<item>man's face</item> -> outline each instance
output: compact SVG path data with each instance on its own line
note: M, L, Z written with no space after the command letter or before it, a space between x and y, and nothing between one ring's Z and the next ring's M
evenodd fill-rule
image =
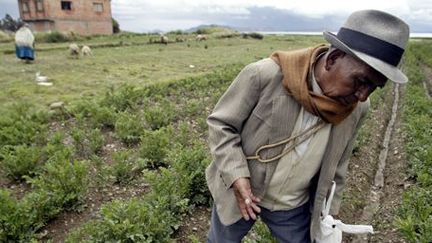
M323 94L336 100L345 105L350 105L355 103L358 101L366 101L370 94L378 87L382 87L385 85L387 78L363 62L349 55L343 53L335 58L330 56L326 64L328 68L327 75L329 81L327 86L323 88Z

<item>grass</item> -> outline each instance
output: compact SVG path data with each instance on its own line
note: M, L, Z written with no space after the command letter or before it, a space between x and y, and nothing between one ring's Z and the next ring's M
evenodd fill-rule
M406 96L403 103L403 111L402 115L404 132L406 135L406 141L405 148L409 162L409 174L413 184L404 194L403 200L395 222L401 232L408 242L430 242L432 238L432 122L432 102L426 95L422 83L424 79L429 79L432 77L425 77L423 70L420 68L422 63L432 69L432 59L430 55L432 50L430 41L411 43L409 50L409 55L407 59L406 66L407 72L410 79L407 89Z
M23 100L33 103L44 105L57 101L69 101L83 97L97 96L104 93L110 85L117 87L127 84L138 85L138 86L197 76L209 73L223 65L238 64L245 64L270 55L275 49L286 49L297 48L320 42L320 38L307 39L296 37L282 37L274 36L259 40L238 38L222 39L211 39L205 42L188 41L166 45L152 44L121 46L110 48L95 48L93 57L74 59L69 57L67 49L68 43L52 44L36 44L41 48L64 46L61 50L56 49L51 51L36 51L36 60L34 64L26 65L20 61L12 54L2 56L0 68L0 84L3 90L0 94L0 104L4 105ZM35 75L39 70L43 76L47 76L55 84L51 87L45 87L37 86L34 81ZM111 38L103 37L89 40L89 44L106 43L117 43L125 38L115 36ZM134 42L147 43L149 36L132 36ZM4 43L0 45L0 50L13 49L13 43Z

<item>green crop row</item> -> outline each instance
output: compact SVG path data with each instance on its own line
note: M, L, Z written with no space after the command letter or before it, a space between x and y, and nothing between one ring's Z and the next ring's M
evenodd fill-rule
M28 183L32 186L33 190L25 195L22 199L18 200L7 190L0 189L0 242L28 242L34 238L37 231L45 225L48 221L56 216L63 210L77 210L83 200L87 190L88 172L88 163L84 161L76 161L71 158L71 152L65 147L61 148L57 146L54 153L50 156L45 164L40 169L35 177L24 176Z
M90 182L89 173L91 165L96 168L96 180L102 180L101 184L115 178L113 182L122 184L127 183L142 174L143 169L161 169L144 173L146 180L150 181L153 192L144 201L138 200L127 202L119 200L104 207L101 213L107 217L113 216L118 207L126 206L122 210L139 206L143 211L132 209L130 221L137 219L133 213L143 213L150 221L160 223L164 227L138 227L143 235L156 234L155 239L162 239L157 231L161 228L168 239L179 224L181 215L195 205L208 204L210 199L205 182L204 170L208 163L209 156L202 138L206 132L205 117L209 111L207 107L213 105L220 94L220 90L224 90L238 70L239 66L233 66L202 77L182 80L177 83L166 83L138 88L126 86L118 90L110 90L99 100L80 100L68 107L52 111L38 110L27 104L18 104L8 109L9 113L0 120L1 124L2 148L0 152L0 165L3 171L11 180L30 184L32 189L19 200L9 191L1 189L0 230L0 241L29 241L50 220L64 210L78 210L86 195ZM114 138L123 142L125 147L113 154L113 165L105 166L98 155L105 143L106 132L113 132ZM112 225L113 228L102 229L96 232L104 232L113 230L105 236L113 239L123 239L124 235L115 229L123 225ZM78 159L90 160L95 163L75 161ZM159 221L165 214L167 222ZM94 239L109 239L98 235ZM65 128L52 128L48 124L55 127L59 125ZM203 102L201 97L205 97L209 103ZM146 211L155 216L146 216ZM129 230L134 231L135 224ZM94 225L104 225L99 222Z
M96 120L97 114L92 112L107 108L113 115L115 121L112 126L116 136L128 146L136 147L140 170L144 169L143 175L150 184L152 191L141 198L136 198L128 201L118 200L104 205L100 213L102 218L96 220L92 220L68 236L67 242L170 242L173 233L180 227L182 217L196 206L209 204L210 196L206 185L204 171L210 160L210 156L204 138L206 131L205 118L213 105L238 71L239 67L230 67L210 75L142 88L126 87L116 91L111 90L100 102L94 103L91 107L100 107L91 111L84 109L73 109L72 116L79 116L90 124L101 126ZM133 154L124 154L122 159L117 159L113 167L114 174L119 182L130 180L133 169L138 164L134 161L126 162ZM164 116L165 111L175 115L162 117L156 126L146 115L148 110L155 111L159 105L165 108L153 113L152 117ZM205 98L208 103L198 101ZM170 109L166 109L165 105L170 105Z
M404 130L406 134L406 143L405 147L409 163L409 169L410 177L414 182L410 189L404 193L403 201L398 213L396 224L408 242L430 242L432 238L432 122L432 102L426 95L422 82L427 78L422 69L422 65L426 65L432 69L432 46L430 42L416 42L410 44L405 63L410 81L407 86L406 96L403 102L403 111L402 116L404 124Z
M172 166L168 168L162 168L158 171L145 171L144 176L150 183L153 191L141 198L136 198L129 201L117 200L104 205L100 213L102 217L98 220L94 220L89 222L68 236L67 242L170 242L171 236L181 223L181 217L190 210L193 205L204 205L209 203L209 197L204 178L204 170L209 162L208 152L204 145L198 144L190 148L182 147L178 147L172 150L168 153L167 158Z

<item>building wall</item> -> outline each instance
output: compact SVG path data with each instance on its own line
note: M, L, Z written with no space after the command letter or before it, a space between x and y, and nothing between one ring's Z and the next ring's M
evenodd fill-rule
M95 34L113 34L112 29L111 0L69 0L71 3L71 10L62 10L61 5L62 0L43 0L43 11L37 11L36 6L36 0L18 0L21 18L25 21L33 25L34 29L37 31L55 30L63 32L73 32L86 35ZM98 3L103 5L103 12L95 12L93 4ZM23 3L27 3L29 9L28 13L23 11Z

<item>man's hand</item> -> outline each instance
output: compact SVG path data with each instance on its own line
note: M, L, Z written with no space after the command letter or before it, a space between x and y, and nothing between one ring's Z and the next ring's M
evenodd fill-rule
M240 178L236 180L235 180L233 184L233 187L236 199L242 215L245 220L248 221L251 217L254 221L257 218L255 213L260 213L261 209L258 207L256 203L260 202L260 199L254 196L251 191L250 182L248 178Z

